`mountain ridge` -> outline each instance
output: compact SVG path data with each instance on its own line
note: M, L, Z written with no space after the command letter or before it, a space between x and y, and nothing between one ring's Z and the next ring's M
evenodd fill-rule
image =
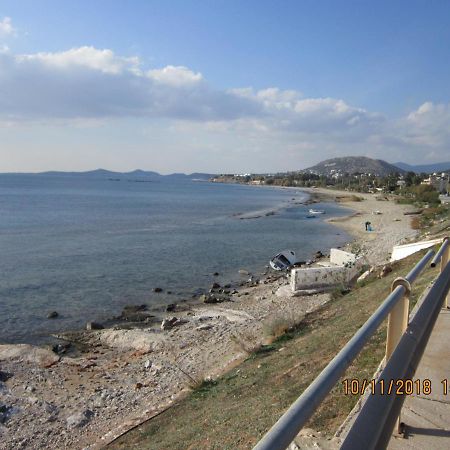
M118 172L100 168L98 169L83 171L48 171L32 173L33 172L8 172L0 173L0 175L24 175L47 176L85 177L100 178L123 177L155 179L163 178L180 179L203 179L207 180L216 174L195 172L190 174L178 173L163 175L154 171L146 171L141 169L137 169L126 172Z
M427 164L412 165L405 163L401 162L397 162L392 164L403 169L409 172L409 171L417 173L424 173L445 172L450 170L450 161L448 162L443 162L439 163Z
M405 170L380 159L374 159L363 156L348 156L342 157L333 158L322 161L315 165L300 171L301 172L307 172L325 176L331 176L335 174L342 174L346 173L350 174L361 173L372 174L378 176L385 176L391 173L404 173Z

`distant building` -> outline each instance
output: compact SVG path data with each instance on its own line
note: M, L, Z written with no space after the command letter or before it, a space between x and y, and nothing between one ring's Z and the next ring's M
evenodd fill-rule
M439 193L444 194L448 192L449 190L449 174L443 173L439 175L435 173L431 175L430 174L429 178L425 179L421 182L421 184L430 185L434 187Z

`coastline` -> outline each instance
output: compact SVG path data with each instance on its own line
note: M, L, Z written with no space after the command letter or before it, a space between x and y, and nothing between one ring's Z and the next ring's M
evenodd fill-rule
M9 448L39 448L43 446L50 448L99 448L128 429L163 410L189 391L190 387L208 378L217 376L246 358L251 350L267 340L266 329L277 320L297 320L327 302L330 294L318 294L306 297L285 297L277 295L277 289L287 283L286 278L274 276L247 283L231 296L231 301L217 304L186 304L167 315L179 318L180 324L165 331L155 327L146 328L93 330L80 332L75 338L85 347L85 352L58 356L44 349L40 354L28 346L23 346L21 355L1 360L1 371L12 375L7 381L0 384L0 392L5 398L4 403L27 412L25 419L21 414L11 413L6 426L0 424L0 435ZM356 248L375 264L384 264L393 242L398 243L415 235L409 226L409 218L401 214L407 207L376 201L374 196L364 196L363 202L346 202L342 205L354 210L353 214L339 219L333 218L326 219L350 234L355 239L346 245L348 249ZM312 201L333 200L349 192L293 188L313 195ZM374 232L366 233L363 225L369 216L374 226ZM372 215L375 205L383 214Z
M201 191L194 190L200 197L192 203L201 206L201 213L191 209L187 220L178 220L168 227L158 226L165 221L157 218L155 226L146 223L146 214L132 215L126 221L109 220L102 237L102 227L91 225L87 228L83 225L83 219L73 227L82 227L82 232L76 232L75 238L58 222L56 233L49 234L41 225L36 228L34 237L27 230L23 239L18 238L19 234L12 232L10 240L8 232L2 236L8 243L3 264L4 269L0 291L4 300L5 313L1 320L0 343L38 343L43 345L57 343L48 335L86 326L87 321L109 322L112 317L120 316L122 309L129 304L147 304L155 309L157 314L164 311L166 306L208 291L213 280L223 284L238 283L246 279L237 273L242 268L256 274L264 271L264 267L273 255L284 248L284 239L288 248L295 246L295 236L289 231L296 219L307 207L298 204L306 201L306 194L271 188L265 191L248 186L241 202L234 186L212 186L214 195L204 194L210 187L205 185ZM168 190L175 199L181 189L176 186ZM59 314L56 320L46 319L47 314L54 311ZM26 250L23 243L28 239L32 243ZM305 254L313 254L316 249L308 248ZM153 293L153 288L162 288L163 292ZM245 221L245 215L255 219ZM258 237L263 232L268 239ZM208 200L217 205L209 207ZM41 245L45 247L43 252L38 251ZM334 239L332 233L327 241ZM93 195L99 186L94 186ZM44 250L53 246L50 252ZM162 255L155 260L155 254ZM40 264L33 264L39 258ZM58 246L59 240L65 244Z
M362 198L362 201L351 201L352 192L316 188L311 190L317 192L318 198L333 200L337 200L344 206L354 211L351 215L327 218L326 221L335 225L353 237L353 241L347 244L346 249L364 255L369 265L378 265L388 262L393 246L405 243L418 235L418 231L411 229L409 216L404 216L403 212L414 210L412 206L398 204L391 200L372 194L357 193L356 197ZM365 229L365 222L370 222L373 230L369 233Z

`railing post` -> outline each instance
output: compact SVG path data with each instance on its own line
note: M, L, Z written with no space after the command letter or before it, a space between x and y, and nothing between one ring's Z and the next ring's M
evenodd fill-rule
M450 251L449 246L450 248L450 243L448 243L448 244L442 255L440 265L440 273L442 273L450 259ZM449 305L448 307L449 299L450 295L449 293L444 300L443 304L443 308L449 309ZM444 242L449 240L449 237L445 237L443 241L443 244Z
M391 311L388 318L385 360L386 364L388 361L405 331L408 325L409 309L409 304L411 289L411 285L409 281L402 277L399 277L394 280L391 287L391 292L399 286L403 286L405 289L405 293L402 299L398 301L398 302ZM397 431L400 435L402 431L400 420L400 415L398 416L396 427Z

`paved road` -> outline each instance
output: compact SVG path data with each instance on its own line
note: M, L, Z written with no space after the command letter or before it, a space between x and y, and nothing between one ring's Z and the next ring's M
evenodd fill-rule
M429 379L431 383L431 395L414 395L406 398L402 412L401 420L406 424L405 438L393 437L388 446L389 450L415 449L420 450L437 450L450 449L450 310L441 310L440 314L414 378L421 380ZM447 380L448 393L444 393L444 385L440 382L445 379Z

